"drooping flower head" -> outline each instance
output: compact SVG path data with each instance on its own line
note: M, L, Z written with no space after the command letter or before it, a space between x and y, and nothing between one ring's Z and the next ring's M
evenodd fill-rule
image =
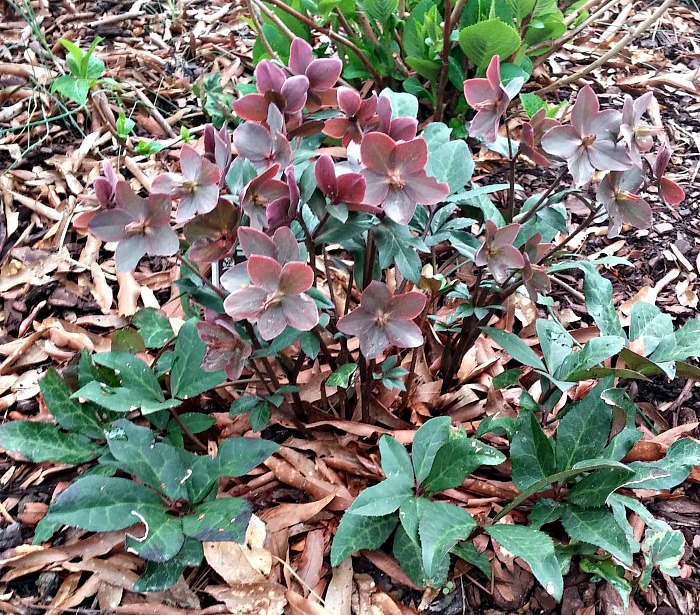
M245 365L245 360L253 353L250 345L243 341L233 325L225 318L218 316L212 321L201 321L196 324L199 337L208 346L201 365L203 370L209 372L224 370L228 378L233 381L238 380Z
M391 100L386 94L379 97L377 105L377 115L379 119L379 123L376 130L389 136L396 141L408 141L414 139L417 133L418 123L416 118L404 116L394 118Z
M425 169L427 162L427 144L423 138L416 138L409 141L396 143L389 135L378 132L373 132L365 135L361 144L361 157L364 168L362 172L366 180L365 204L380 206L389 218L400 224L409 223L415 211L417 204L429 205L436 204L449 195L449 189L447 185L426 174Z
M221 198L213 211L196 217L185 224L184 229L185 236L191 245L189 255L192 260L199 263L213 263L231 255L235 246L236 230L240 222L241 216L240 209L226 198Z
M343 115L326 120L323 130L324 134L332 137L341 139L344 147L348 146L350 142L360 143L364 132L371 127L376 125L378 121L377 110L377 94L372 94L369 98L362 100L358 92L350 88L342 86L337 90L337 100L338 106Z
M506 87L501 83L500 70L500 57L496 54L491 60L486 72L486 78L469 79L464 82L464 94L467 101L477 112L470 124L469 134L473 137L481 137L488 143L496 141L499 123L506 111L510 102L520 90L524 81L522 77L513 78Z
M115 207L116 187L119 180L110 161L106 159L102 162L103 175L96 178L93 183L96 198L99 206L76 214L73 218L72 223L75 228L81 230L87 229L96 213L102 209L110 209Z
M366 181L364 176L358 173L347 173L336 176L336 167L330 155L324 154L319 157L315 165L315 176L318 187L329 200L331 206L345 204L349 211L367 212L376 214L380 212L379 208L363 204L366 188Z
M519 233L520 225L515 223L499 228L492 220L485 220L485 235L482 245L475 254L474 263L478 266L486 266L496 282L502 284L506 282L510 275L510 271L523 268L525 263L522 253L512 245Z
M232 144L225 124L218 130L211 124L206 124L204 131L204 156L209 160L217 165L221 173L221 177L220 184L224 181L232 160Z
M665 202L671 205L677 205L685 199L685 194L682 188L674 181L664 176L667 167L672 153L672 150L664 143L659 150L652 166L653 175L656 180L660 195Z
M618 236L623 224L629 224L640 229L650 228L652 221L652 212L651 207L638 193L644 182L644 174L639 167L635 166L625 172L614 171L605 176L599 185L596 194L596 199L606 208L610 221L608 237Z
M541 233L536 233L525 242L522 255L524 262L522 274L524 285L529 296L533 301L537 300L539 294L545 295L551 291L551 281L545 266L537 263L552 249L553 245L549 243L541 243L542 237Z
M251 162L258 171L263 171L276 164L281 168L286 167L291 160L291 146L284 132L284 122L281 114L275 105L270 105L268 116L268 126L251 122L245 122L239 125L233 132L233 143L238 154Z
M576 185L581 187L590 180L595 170L622 171L630 168L632 164L629 154L623 144L617 141L621 120L621 114L613 110L601 111L597 96L590 86L585 86L579 93L571 113L571 125L554 127L542 137L542 148L550 154L562 157L566 162Z
M260 175L249 182L242 191L240 197L240 204L244 213L248 215L250 226L256 229L264 229L268 227L268 205L276 200L290 197L287 183L275 178L279 171L279 165L275 164Z
M620 133L629 147L631 158L635 164L641 165L641 153L650 151L653 146L653 135L661 134L662 130L651 126L641 120L654 97L652 92L648 92L634 101L631 96L626 95L623 103L622 122L620 129Z
M377 358L390 343L399 348L412 348L420 346L423 342L423 336L419 327L413 320L419 316L426 304L426 296L422 293L414 291L393 296L385 283L373 280L362 293L360 306L338 320L337 327L339 331L359 338L361 352L368 359Z
M164 173L155 178L152 184L153 193L167 194L174 199L180 199L176 218L176 222L184 222L199 214L207 213L215 209L219 196L219 184L221 177L221 172L215 164L200 154L193 147L183 144L180 161L181 173Z
M308 86L306 106L309 111L316 111L323 103L323 95L335 85L339 78L342 71L342 62L335 58L315 58L311 45L302 38L296 37L291 44L288 70L293 75L304 75L308 80Z
M295 178L295 170L293 165L289 165L285 170L285 177L287 189L287 193L284 197L274 200L268 205L267 212L267 220L270 231L274 231L280 227L290 224L296 216L299 207L300 197L300 190Z
M176 253L179 247L178 237L170 225L172 202L170 196L163 194L153 194L145 199L135 194L126 181L119 181L116 190L116 208L98 212L91 221L89 229L98 238L107 242L119 242L115 254L116 269L123 272L134 269L144 254L166 256L170 256Z
M224 302L224 309L229 316L236 321L245 319L257 324L261 337L266 340L271 340L278 336L288 325L302 331L309 331L319 323L318 309L310 296L304 294L312 285L314 277L312 268L302 262L289 262L282 266L272 258L260 255L252 255L248 261L247 268L252 285L237 290L230 294Z
M523 124L520 145L520 151L538 166L546 167L550 166L550 161L544 154L541 145L541 141L544 134L550 129L559 125L558 121L552 118L547 118L545 109L539 109L533 116L530 121Z

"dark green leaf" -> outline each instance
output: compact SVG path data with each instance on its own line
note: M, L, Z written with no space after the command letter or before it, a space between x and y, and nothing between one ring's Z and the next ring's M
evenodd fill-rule
M510 451L512 466L512 476L514 484L521 490L526 489L537 482L554 473L556 465L554 451L551 440L546 436L533 414L525 413L520 416L520 425L512 440Z
M162 591L174 585L186 567L199 565L203 556L202 543L187 536L182 547L175 557L167 562L162 563L148 562L146 570L134 585L134 592L151 592Z
M93 460L101 453L104 448L81 434L62 432L56 424L25 421L11 421L0 426L0 447L21 453L36 463L46 461L55 461L72 464L80 464Z
M111 344L111 352L123 352L131 354L136 354L140 352L144 352L146 348L142 336L136 331L130 328L126 328L115 332L112 337Z
M149 516L144 516L141 520L142 524L145 529L143 535L128 534L126 538L126 546L130 551L134 551L144 559L156 562L165 562L175 557L182 547L185 539L183 532L181 519L166 513L164 509L151 512Z
M421 263L418 252L427 252L428 250L423 240L412 235L408 225L400 225L387 218L373 230L379 254L379 266L384 269L395 263L402 275L416 284L420 282L421 268Z
M451 549L451 553L470 564L475 566L490 580L492 575L489 558L486 552L478 553L473 543L469 541L460 542Z
M162 348L166 343L174 337L174 332L170 324L169 318L160 310L153 308L143 308L133 316L132 323L138 328L141 335L147 348L158 349Z
M700 465L700 444L692 440L685 438L673 443L667 451L664 459L654 462L635 462L628 464L641 478L651 471L661 472L661 476L634 483L634 489L645 489L668 490L682 483L688 476L694 466Z
M265 439L238 437L226 438L219 446L216 461L218 465L217 474L221 477L236 477L243 476L267 459L271 455L279 449L279 444Z
M398 515L395 513L381 517L367 517L356 515L346 512L341 520L332 543L331 552L331 565L336 566L352 553L364 549L372 550L377 549L385 542L398 523Z
M413 483L414 479L414 473L410 458L404 446L394 438L384 434L380 439L379 446L381 457L381 465L385 475L388 478L392 476L402 476Z
M451 421L449 417L437 417L429 420L417 430L412 443L412 461L415 472L416 479L420 484L429 475L436 455L439 449L449 441L451 429Z
M70 398L73 392L54 368L50 368L39 384L49 410L60 426L67 430L77 432L98 439L103 437L103 427L93 411L94 407L87 404L80 404Z
M579 565L582 571L595 575L607 581L618 593L622 599L624 608L628 609L629 598L631 591L631 585L625 578L625 571L623 567L617 565L610 559L599 560L595 559L581 558Z
M609 496L620 487L629 482L635 475L634 471L621 464L619 468L608 468L595 471L582 479L569 490L568 501L582 508L593 508L606 505Z
M250 518L252 514L252 510L248 502L240 498L224 497L199 504L192 513L182 518L182 526L184 534L201 541L223 541L243 543Z
M413 481L402 475L395 475L378 484L363 490L354 501L348 510L351 514L371 517L383 516L397 511L404 502L413 496Z
M98 364L112 369L120 380L123 387L150 401L164 402L165 398L158 380L148 365L141 359L129 353L123 352L106 352L93 355L93 360Z
M539 498L533 507L528 517L529 525L535 529L540 529L543 525L556 521L561 515L562 509L562 505L556 501L548 498Z
M522 340L516 335L494 327L482 327L482 330L495 342L500 346L517 361L525 365L546 371L545 365L533 350Z

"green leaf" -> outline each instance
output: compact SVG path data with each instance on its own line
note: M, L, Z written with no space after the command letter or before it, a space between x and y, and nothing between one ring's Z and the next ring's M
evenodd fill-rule
M142 536L127 534L126 541L127 549L135 552L144 559L156 562L165 562L175 557L182 547L185 540L183 532L181 519L168 514L162 509L158 511L152 511L148 517L144 516L141 521L146 530Z
M384 434L380 439L379 446L381 457L381 465L386 477L401 476L412 482L414 481L414 473L410 458L404 446L394 438Z
M459 44L467 57L480 69L485 69L494 55L499 55L503 62L521 46L521 40L517 30L499 19L489 19L463 28L459 35Z
M604 336L592 339L587 342L582 350L570 354L563 363L557 377L565 380L574 381L578 380L583 372L600 365L606 360L620 352L625 345L626 341L624 338L615 336Z
M572 349L576 343L574 339L564 328L559 321L553 320L537 319L536 324L536 329L543 355L544 361L547 366L549 374L555 375L561 366L572 353Z
M545 371L546 369L544 364L534 351L521 339L516 335L495 327L482 327L482 330L497 344L501 347L517 361L528 366Z
M563 507L559 502L548 498L541 498L536 501L528 517L529 525L535 529L539 529L544 525L556 521L561 515Z
M209 429L214 425L216 421L214 417L210 415L197 412L192 412L188 413L184 413L180 415L180 419L193 434L201 433Z
M384 269L395 263L402 275L416 284L420 283L421 263L418 252L428 252L427 247L422 239L413 235L408 225L400 225L386 217L373 231L379 254L379 266Z
M363 549L373 550L380 548L387 539L398 523L398 515L395 513L381 517L367 517L356 515L346 512L341 520L334 537L331 549L331 565L336 566L353 553Z
M225 371L205 372L201 367L202 361L206 353L207 347L197 333L196 324L196 319L190 319L180 328L175 346L173 366L171 372L171 390L173 397L183 400L196 396L217 386L226 380Z
M641 489L668 490L685 481L694 466L700 465L700 444L692 440L685 438L676 441L669 448L664 459L654 462L634 462L629 464L630 468L636 472L640 477L644 477L648 472L653 471L661 472L662 476L649 478L649 479L634 483L634 489Z
M74 393L71 397L80 400L85 399L114 412L124 414L128 412L140 409L144 415L180 405L181 401L173 400L159 401L147 398L137 391L122 387L111 387L101 382L93 381L84 386Z
M147 348L156 349L160 349L169 341L174 337L174 332L170 324L168 317L160 310L153 308L143 308L136 313L132 318L132 322L138 329L142 337Z
M156 514L165 509L165 504L159 495L152 490L131 480L120 478L97 476L88 476L78 479L57 497L50 507L46 518L48 522L78 527L84 530L102 532L124 529L138 522L140 518Z
M418 539L414 540L408 535L403 526L399 525L396 530L393 543L393 553L394 557L399 563L401 567L411 581L420 586L432 585L431 581L426 574L423 568L421 548ZM443 576L444 580L435 584L438 586L443 584L449 571L449 558L446 557L443 564L440 569L441 576Z
M370 17L380 24L387 24L393 16L397 13L398 7L398 0L364 0L363 5L364 9L369 17Z
M274 442L260 438L232 437L226 439L219 445L216 460L218 466L217 473L219 477L236 477L243 476L259 465L279 449L279 445Z
M444 416L430 419L418 429L414 437L412 445L412 461L415 473L416 480L421 484L431 471L435 457L440 448L449 441L451 430L451 421L449 417Z
M250 518L252 514L252 510L248 502L240 498L224 497L199 504L192 513L182 518L183 534L201 541L223 541L243 543Z
M547 102L535 94L529 93L520 93L519 97L528 119L531 119L539 110L547 107Z
M561 572L554 550L554 544L550 537L538 530L526 526L498 524L485 527L485 531L498 543L504 548L527 563L536 578L544 588L546 592L557 600L561 599L563 591L563 580Z
M584 291L586 307L602 334L621 337L626 337L613 303L613 296L612 283L601 275L594 266L586 264L581 266L585 274L584 281Z
M518 489L523 490L554 473L556 467L554 450L551 441L545 434L532 413L521 414L519 427L512 440L510 450L512 466L512 479Z
M413 496L413 482L405 476L398 475L389 477L383 482L363 490L353 502L348 511L355 515L370 517L384 516L397 511L404 502Z
M678 577L681 573L678 565L685 551L685 540L681 531L669 528L655 528L647 530L642 545L642 550L645 560L645 564L640 581L640 586L645 589L650 584L652 568L657 568L663 573L673 577Z
M161 402L165 400L161 387L155 375L148 365L141 359L129 353L123 352L105 352L93 355L94 362L109 368L113 370L119 379L123 387L146 399Z
M85 79L76 78L72 75L61 75L54 80L51 87L51 92L58 92L68 99L72 100L81 106L86 104L90 88L90 82Z
M56 424L28 421L11 421L0 426L0 447L23 454L35 463L46 461L56 461L71 464L80 464L93 460L101 453L104 448L81 434L62 432Z
M162 591L175 584L186 567L199 565L203 557L202 543L187 536L182 547L175 557L167 562L159 563L149 561L145 571L134 585L134 592L151 592Z
M650 357L650 359L656 362L671 361L683 361L690 357L694 358L700 356L700 318L694 318L688 322L675 332L674 337L673 344L668 347L661 348L661 343Z
M568 501L582 508L594 508L604 506L607 502L609 496L619 488L629 482L635 475L634 471L621 464L619 468L608 468L594 471L573 486L570 490L568 496Z
M562 512L561 522L568 535L574 540L590 543L607 551L619 560L624 565L631 566L633 554L624 531L610 511L605 508L585 509L571 505L567 505Z
M419 533L422 550L422 562L426 575L431 578L435 578L445 558L447 558L449 552L458 542L466 540L477 523L467 511L457 506L442 502L434 502L424 498L418 499Z
M392 119L403 117L407 117L416 118L418 114L418 109L419 107L418 100L414 95L403 92L394 92L386 87L380 94L380 96L385 96L389 98L392 108Z
M80 404L70 398L73 392L54 368L50 368L39 384L42 393L49 410L59 425L66 430L76 432L98 439L103 438L103 427L88 404Z
M116 352L123 352L131 354L135 354L145 351L145 345L142 337L138 332L130 328L125 328L114 333L111 342L111 351Z
M428 161L425 170L427 174L433 176L441 182L448 183L451 195L465 187L471 179L474 169L474 163L468 146L465 141L458 140L447 143L429 153Z
M340 387L346 390L350 385L350 379L357 369L358 365L355 363L348 363L338 368L338 370L331 374L328 378L326 385L329 386Z
M496 390L502 390L518 382L523 373L520 368L513 368L496 375L493 379L492 384Z
M473 543L469 541L460 542L451 549L451 553L470 564L475 566L490 580L492 575L491 571L490 562L487 553L478 553Z
M507 0L509 5L510 6L514 16L518 19L522 19L527 16L531 14L537 3L537 0Z
M428 495L460 486L467 476L477 468L483 465L497 465L504 462L506 458L500 451L475 439L465 437L463 431L452 436L450 440L439 449L434 459L430 473L420 485Z
M135 127L136 124L134 120L126 116L124 112L121 112L118 117L115 123L116 132L118 137L123 140L126 140Z
M612 413L612 409L601 397L602 393L611 386L609 378L601 381L581 400L569 406L557 429L556 452L557 470L565 470L582 461L596 459L606 446L610 432Z
M632 589L630 584L624 577L625 571L621 566L617 566L611 559L607 559L601 560L595 559L581 558L579 565L582 571L596 575L605 580L616 590L622 599L624 608L628 608L630 594Z

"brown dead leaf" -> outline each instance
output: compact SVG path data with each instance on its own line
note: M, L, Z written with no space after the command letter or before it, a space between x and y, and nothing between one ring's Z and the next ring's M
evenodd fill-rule
M289 615L330 615L329 611L319 604L301 596L292 590L286 592L286 597L290 608Z
M283 615L287 601L284 587L276 583L265 581L264 582L233 587L223 586L207 586L205 591L225 604L232 614L239 615Z
M688 278L685 278L677 283L675 291L677 298L681 306L689 307L695 309L698 305L698 295L694 290L693 286Z
M304 504L298 504L284 503L272 508L261 512L261 518L264 520L269 532L276 532L294 525L308 521L324 509L333 500L335 496L331 494L317 501Z
M309 595L310 591L316 587L323 577L323 560L326 543L324 530L317 529L308 532L304 541L304 547L302 553L296 561L297 574L301 583L305 596Z
M351 615L351 605L353 573L352 558L347 558L338 566L333 568L331 581L329 583L325 598L325 608L332 615Z
M118 314L122 316L131 316L135 314L138 309L138 303L141 293L140 285L135 279L132 273L125 273L119 272L117 278L119 287L118 296Z
M114 298L112 289L107 282L105 275L97 262L92 262L90 268L93 284L91 291L93 297L104 314L109 314Z

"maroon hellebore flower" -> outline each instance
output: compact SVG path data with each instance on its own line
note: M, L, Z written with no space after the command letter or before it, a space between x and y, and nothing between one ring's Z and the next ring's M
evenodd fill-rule
M241 214L238 207L225 198L221 198L213 211L196 217L184 225L185 236L191 245L190 252L190 258L194 261L200 263L211 263L216 262L231 255L235 246L236 230L240 222Z
M232 144L225 124L217 131L212 124L206 124L204 132L204 147L205 151L204 156L209 160L217 165L221 172L221 183L225 182L224 181L232 160Z
M608 236L613 237L618 235L624 222L640 229L650 228L652 221L652 210L650 205L637 194L644 182L644 174L639 167L635 166L624 172L613 171L606 175L600 183L596 192L596 199L605 207L610 219Z
M271 105L267 116L269 128L253 122L245 122L239 125L233 132L233 142L238 154L251 162L258 171L264 170L277 163L282 168L287 166L291 160L291 146L284 133L284 122L281 114L275 105Z
M384 95L379 97L377 105L377 113L379 121L377 130L389 136L396 141L408 141L414 139L417 133L418 123L417 119L404 116L402 117L392 118L393 111L391 101L389 97Z
M521 138L520 151L538 166L549 167L550 163L549 159L544 156L541 146L541 140L544 134L550 129L559 125L558 121L552 118L546 118L546 109L539 109L530 120L523 125Z
M322 94L332 88L336 83L342 71L343 65L339 59L331 58L315 59L311 45L302 38L297 37L291 42L289 61L289 71L294 75L305 75L309 82L306 105L311 112L319 109L322 103Z
M109 160L105 159L102 164L102 167L104 175L96 178L93 183L96 198L99 206L96 208L81 212L74 216L72 221L74 228L82 230L87 229L92 219L99 210L104 209L110 209L115 206L116 186L119 180Z
M523 283L529 296L533 301L537 300L539 294L545 295L551 291L551 282L546 267L537 263L552 249L553 244L549 243L541 244L542 234L536 233L527 240L523 247L523 253L524 265L522 273L523 279Z
M525 263L522 253L512 245L518 234L521 225L515 223L499 228L490 220L485 221L485 239L475 255L474 262L477 266L486 266L496 282L502 284L506 282L510 275L509 271L515 269L522 269Z
M330 205L346 204L348 211L365 212L377 214L382 210L376 207L363 204L366 187L366 181L364 176L358 173L347 173L336 176L336 168L331 156L324 154L319 157L315 165L315 176L317 184L322 193L330 199Z
M290 165L285 170L285 176L287 188L286 195L271 202L267 208L267 221L270 232L282 226L290 224L296 216L298 209L300 197L300 190L295 178L295 173L294 166Z
M633 164L626 149L616 141L616 136L620 129L621 114L613 110L601 111L597 97L590 86L585 86L579 93L571 113L571 126L557 126L548 131L542 138L542 146L546 152L564 158L577 186L585 185L592 177L595 169L603 171L620 171L629 169Z
M323 133L332 137L342 139L343 146L347 147L350 142L360 143L365 129L373 125L378 121L377 113L377 94L372 94L369 98L362 100L357 92L350 88L342 86L337 90L337 101L339 109L345 115L326 120Z
M272 102L281 112L289 116L297 116L306 104L309 85L309 79L304 75L296 75L289 78L282 69L270 60L262 60L257 65L254 72L258 93L247 94L233 102L233 109L236 114L243 119L255 122L265 122L268 116L268 108Z
M409 223L415 211L417 204L429 205L436 204L450 194L447 184L438 182L434 177L427 175L424 168L427 162L427 144L423 138L416 138L409 141L396 143L392 138L382 132L373 132L365 135L361 144L361 157L364 168L362 172L367 182L364 202L369 205L381 206L388 217L399 224Z
M267 209L270 202L289 197L289 190L286 183L275 178L279 171L279 164L274 164L262 174L250 181L242 191L240 197L240 204L243 212L247 214L250 220L250 226L257 229L268 228L268 214Z
M180 160L181 174L171 173L164 173L155 178L152 184L152 189L154 193L166 194L175 199L180 199L176 217L177 223L186 221L198 214L210 212L215 208L219 197L219 182L221 178L221 172L217 166L209 160L201 155L192 147L188 145L183 145Z
M674 181L664 176L667 167L671 157L672 151L665 142L663 143L656 157L652 166L653 175L657 182L660 195L665 202L671 205L677 205L685 199L685 194L682 188Z
M498 55L493 55L486 72L486 78L469 79L464 82L464 94L469 105L477 111L470 124L469 133L471 137L481 137L488 143L496 141L499 123L501 118L505 113L510 102L520 90L524 81L521 77L513 78L506 87L501 83L500 72L500 59Z
M282 333L287 325L302 331L309 331L319 323L318 311L313 299L304 293L311 287L314 277L312 268L302 262L288 262L283 266L270 257L259 255L252 255L248 261L248 273L253 284L230 294L223 303L227 314L236 321L244 319L257 323L261 337L266 340L271 340Z
M250 345L244 342L233 326L226 319L219 317L212 322L202 320L196 324L199 337L208 346L201 365L202 369L207 372L215 372L223 369L230 380L235 382L239 378L245 365L245 360L253 353Z
M92 219L89 229L98 238L107 242L119 242L115 254L116 269L121 272L134 269L144 254L166 256L174 255L179 250L179 239L170 225L172 203L171 198L165 194L154 194L144 199L135 194L126 181L119 181L116 188L116 208L99 212Z
M386 284L373 280L362 293L360 306L338 320L337 327L339 331L359 338L361 352L367 359L377 358L390 343L401 349L419 347L423 342L423 336L419 327L413 321L422 311L426 303L426 296L418 291L413 291L393 296Z

